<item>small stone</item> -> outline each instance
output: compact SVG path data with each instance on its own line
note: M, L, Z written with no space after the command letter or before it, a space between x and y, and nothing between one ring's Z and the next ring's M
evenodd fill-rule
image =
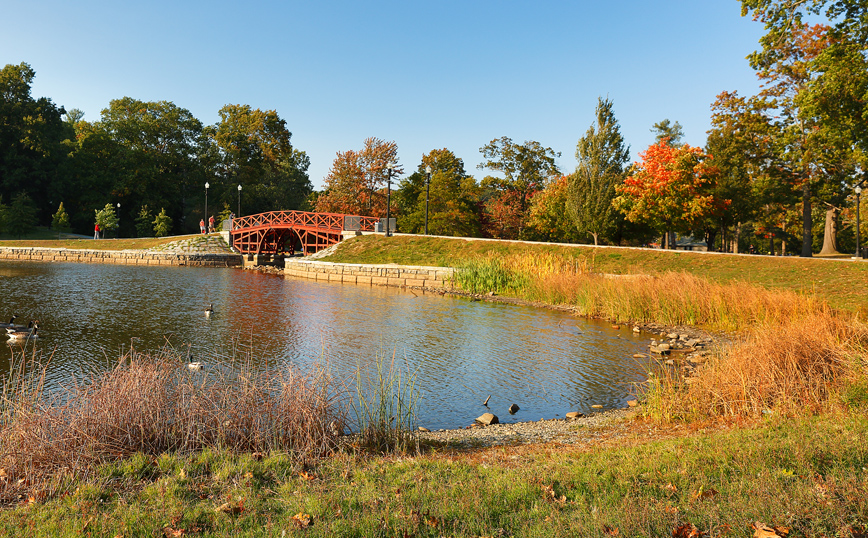
M670 339L676 339L678 338L678 334L676 333L669 333L665 336Z
M599 409L603 408L603 405L597 404L592 405L590 406L595 409Z
M642 358L646 357L646 355L638 353L637 353L633 355L633 358Z
M679 339L685 341L689 339L689 335L685 334L679 334Z
M671 345L667 343L660 343L662 344L658 344L657 348L662 351L668 351L671 349Z
M508 409L508 411L510 414L514 414L521 409L519 407L517 404L513 403L513 405L512 403Z
M620 329L620 325L617 324L613 324L612 327L612 329L618 330Z
M430 432L430 430L429 429L422 426L419 426L418 429L421 432Z
M571 411L572 412L567 412L565 416L566 416L567 419L572 419L581 418L585 416L584 414L579 412Z
M636 400L628 400L627 403L628 407L637 407L638 405L638 401Z
M665 361L664 360L664 364L669 365L671 366L675 364L675 362L673 359L669 359Z
M641 331L640 327L636 326L634 326L632 330L633 330L634 333L640 333Z
M486 425L486 426L499 423L499 420L497 416L491 413L485 413L476 419L476 422L480 424Z

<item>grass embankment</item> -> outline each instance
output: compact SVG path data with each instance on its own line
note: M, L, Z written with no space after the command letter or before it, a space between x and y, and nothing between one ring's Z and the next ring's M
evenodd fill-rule
M43 228L38 228L22 238L14 238L6 234L0 234L0 247L26 247L49 248L84 249L93 250L143 250L158 247L172 242L203 237L199 234L182 235L158 238L112 238L96 240L71 234L60 233Z
M836 308L868 313L868 263L845 260L808 259L795 257L743 256L645 249L596 248L589 246L549 245L500 241L481 241L413 236L396 236L388 239L374 235L355 238L342 244L340 249L325 261L353 263L387 263L458 267L476 258L493 256L502 257L518 254L533 256L547 256L569 260L596 273L660 275L670 272L686 273L714 283L750 283L767 289L814 293Z

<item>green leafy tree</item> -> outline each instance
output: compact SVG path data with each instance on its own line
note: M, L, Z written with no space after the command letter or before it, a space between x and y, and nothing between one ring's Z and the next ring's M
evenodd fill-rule
M58 239L60 238L61 232L67 232L70 228L70 222L69 217L64 208L63 202L61 202L56 213L52 216L52 228L58 232Z
M8 210L8 206L3 203L3 198L0 194L0 233L3 233L5 230L7 216Z
M478 236L480 232L480 222L478 204L480 190L475 179L466 173L463 160L459 158L450 150L444 148L431 151L422 157L422 161L415 172L401 181L399 189L395 194L400 211L399 229L406 233L423 233L425 228L425 213L426 191L428 195L428 234L448 236ZM427 174L426 169L429 165L431 169L430 183L426 189Z
M32 200L28 194L24 192L19 192L13 199L6 212L6 229L8 233L19 238L33 230L37 223L37 212Z
M155 237L165 237L169 235L172 229L173 223L171 217L167 215L165 208L161 208L161 212L156 216L153 222L153 228Z
M143 205L140 209L135 221L135 226L138 237L150 237L153 233L153 223L154 217L151 211L147 205Z
M489 176L484 179L482 186L489 189L486 206L491 230L496 230L501 237L522 237L531 197L544 188L547 179L558 176L559 172L554 160L561 155L535 141L527 141L522 144L515 143L506 136L493 140L479 150L485 160L477 166L481 169L487 168L501 173L504 177L495 177Z
M626 146L613 110L612 100L599 98L596 110L596 121L579 141L577 146L576 155L579 164L575 172L568 177L567 209L579 234L590 234L597 246L600 236L610 238L615 229L620 216L611 204L616 195L615 187L623 182L625 175L625 166L629 161L629 146Z
M581 241L582 237L577 230L575 224L567 208L570 202L569 189L570 178L566 176L562 176L547 183L544 189L533 196L528 216L526 236L531 240L542 241L575 243Z
M652 126L651 132L656 133L655 138L656 143L667 139L670 145L675 146L679 146L684 135L682 127L678 121L671 123L669 119L665 119Z
M308 174L309 158L304 152L293 148L291 144L291 133L276 111L255 109L248 105L226 105L219 112L221 120L205 130L217 151L219 165L215 174L216 180L212 182L214 201L232 204L237 201L237 186L241 184L244 203L244 211L248 214L281 209L302 209L312 189Z
M48 98L32 98L31 87L36 73L26 62L17 65L9 64L0 69L0 191L5 193L22 192L27 193L40 221L48 221L54 208L49 200L66 199L65 193L69 187L64 169L68 153L65 142L73 137L73 130L62 120L63 108L57 106Z
M230 204L224 203L222 209L217 216L215 224L217 230L219 231L223 229L223 223L228 222L232 213L232 210L229 205Z
M99 225L100 229L103 233L117 229L119 222L114 206L109 203L99 210L95 210L95 224Z

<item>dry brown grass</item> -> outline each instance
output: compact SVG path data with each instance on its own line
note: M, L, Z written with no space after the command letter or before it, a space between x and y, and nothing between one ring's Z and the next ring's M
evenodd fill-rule
M830 312L824 300L809 295L788 291L767 289L746 283L715 283L687 273L667 273L657 276L632 275L612 276L577 273L554 274L534 282L528 298L553 304L568 304L576 306L580 313L588 316L609 318L620 321L657 322L672 325L694 325L722 331L737 332L766 324L782 324L816 314Z
M182 354L170 349L151 355L130 351L112 370L50 394L43 389L44 366L19 361L4 387L0 433L0 499L13 499L23 487L67 476L85 476L100 463L139 453L157 455L166 452L188 452L207 448L251 452L286 451L301 461L308 461L334 450L345 423L345 412L337 403L338 395L325 374L301 375L289 368L279 371L253 368L251 364L207 363L202 371L190 370Z
M689 419L719 416L759 416L770 413L785 416L808 415L831 410L853 398L861 405L865 404L868 381L868 326L856 319L845 319L827 312L819 312L774 326L766 325L753 329L747 337L705 363L694 376L687 378L674 374L653 377L648 395L648 409L653 415L666 419L678 418Z

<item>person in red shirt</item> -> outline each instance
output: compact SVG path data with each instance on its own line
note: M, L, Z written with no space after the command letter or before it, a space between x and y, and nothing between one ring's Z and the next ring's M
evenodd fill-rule
M206 232L204 219L200 219L200 224L199 222L200 228L200 232L203 234L207 233Z
M208 220L209 226L209 233L214 232L215 228L215 220L213 216L213 215L209 217L209 222Z
M95 224L94 233L94 239L97 240L100 238L100 227L98 223Z

